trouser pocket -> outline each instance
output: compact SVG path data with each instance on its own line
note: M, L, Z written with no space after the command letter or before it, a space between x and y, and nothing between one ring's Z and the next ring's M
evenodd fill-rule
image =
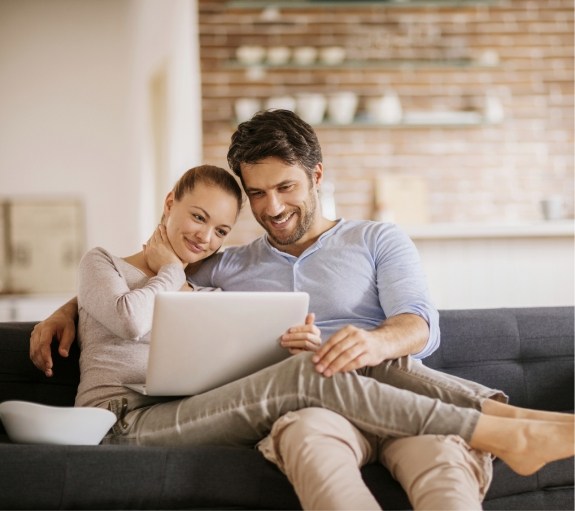
M113 399L108 402L108 409L116 415L117 419L116 423L112 427L111 429L114 435L123 435L128 427L128 424L125 419L128 409L128 401L125 397L120 399Z

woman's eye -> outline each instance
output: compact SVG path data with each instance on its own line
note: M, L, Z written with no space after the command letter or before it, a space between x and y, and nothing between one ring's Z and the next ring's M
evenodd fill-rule
M206 221L202 215L198 214L193 214L192 217L200 222Z
M228 235L228 231L222 230L223 229L218 229L217 232L218 236L223 237L224 237Z

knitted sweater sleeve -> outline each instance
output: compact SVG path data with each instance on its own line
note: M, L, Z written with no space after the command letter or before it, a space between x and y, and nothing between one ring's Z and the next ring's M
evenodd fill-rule
M95 248L86 253L80 262L78 278L78 296L79 308L84 310L114 335L122 339L139 340L149 332L151 328L155 294L164 291L178 291L187 281L182 265L176 263L163 266L155 277L147 278L143 275L139 283L129 282L125 275L117 265L117 260L106 251L100 248Z

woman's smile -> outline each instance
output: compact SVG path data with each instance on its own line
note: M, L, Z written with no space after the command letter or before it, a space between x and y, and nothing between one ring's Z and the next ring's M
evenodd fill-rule
M189 250L195 254L200 254L206 251L203 247L202 245L195 241L193 241L185 237L184 238L184 242L186 246Z

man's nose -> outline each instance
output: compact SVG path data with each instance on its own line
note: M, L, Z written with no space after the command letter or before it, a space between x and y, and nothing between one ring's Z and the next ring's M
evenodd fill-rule
M265 211L268 216L273 217L277 216L283 212L284 208L284 204L280 201L278 196L275 194L270 194L267 198L266 207Z

